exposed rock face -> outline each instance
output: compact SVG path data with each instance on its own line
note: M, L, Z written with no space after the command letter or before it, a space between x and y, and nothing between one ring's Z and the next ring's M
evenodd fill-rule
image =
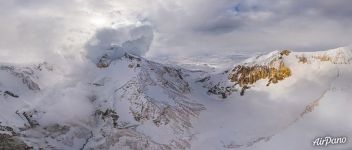
M352 55L350 51L342 49L335 49L337 50L324 51L320 52L310 53L297 54L296 57L297 58L299 63L308 64L310 64L314 62L328 62L334 64L350 64L352 61Z
M35 116L38 116L36 115L41 114L36 110L32 110L34 111L26 111L22 112L16 111L16 114L24 120L25 120L28 122L24 125L28 128L34 128L38 126L39 126L39 124L36 120Z
M16 132L13 130L14 129L8 126L2 126L0 123L0 132L6 133L10 135L16 135Z
M246 89L248 89L259 80L265 79L268 80L267 87L272 83L276 84L281 80L283 80L291 76L292 70L286 66L284 62L284 57L288 56L291 52L288 50L284 50L277 53L264 61L265 63L259 64L261 63L248 64L246 63L238 65L230 71L226 71L222 74L227 75L228 80L230 80L231 84L223 84L227 82L220 82L215 84L210 82L210 85L204 86L209 89L208 94L218 95L222 98L226 98L234 92L239 91L240 95L244 95ZM207 82L210 77L199 80L198 82Z
M239 65L234 68L229 75L229 79L236 84L237 84L242 88L241 91L241 95L243 95L245 90L247 89L253 84L259 80L264 79L268 79L268 83L267 86L268 86L272 83L278 83L278 81L282 80L290 76L291 74L291 70L286 66L285 65L283 61L283 56L288 56L290 52L291 51L285 50L281 52L278 58L279 59L274 59L267 65Z
M303 56L296 56L297 60L298 59L300 60L297 62L301 63L306 64L308 63L308 60L306 56L302 55Z
M280 55L282 56L286 55L284 56L287 56L292 52L288 50L284 50L280 52Z
M27 146L24 142L13 136L6 134L0 134L0 149L3 150L27 150L31 149L31 148Z
M32 148L28 146L25 143L17 137L17 133L15 132L13 128L6 126L2 126L0 121L0 149L3 150L28 150Z
M290 76L291 75L291 71L288 67L287 68L283 62L280 62L278 68L273 67L271 66L267 66L257 65L251 66L239 65L235 67L229 77L229 79L237 84L241 87L243 87L248 86L253 84L257 81L261 79L268 79L268 84L266 85L270 85L270 83L278 83L278 81L282 80Z
M236 89L236 84L235 84L231 86L224 87L219 84L216 85L212 87L208 90L208 94L222 95L220 96L223 98L227 98L227 96L231 95L232 92L238 91L237 87Z
M111 109L108 109L104 111L98 110L96 111L96 115L101 116L101 118L105 121L107 119L112 119L113 124L116 129L117 125L117 122L119 117L115 111Z
M35 82L36 77L37 78L34 73L36 71L33 68L29 67L22 67L16 68L13 66L8 66L2 65L4 66L0 66L0 71L5 71L10 73L18 78L22 80L23 84L24 84L31 90L35 91L39 91L40 89L39 85Z
M18 98L19 96L13 93L14 92L6 91L4 92L0 91L0 94L4 96L5 98L9 96L10 96L14 98Z
M100 68L105 68L109 66L112 60L111 60L107 54L104 54L100 59L98 63L97 62L97 67Z

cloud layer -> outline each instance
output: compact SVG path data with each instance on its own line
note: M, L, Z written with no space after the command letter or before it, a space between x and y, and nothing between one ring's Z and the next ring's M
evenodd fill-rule
M264 1L254 0L223 0L217 1L213 0L203 1L198 0L190 2L180 0L178 1L169 1L164 4L159 4L150 16L151 19L160 35L156 45L155 52L163 52L170 53L163 50L167 49L183 53L186 51L198 52L211 51L270 51L274 49L280 49L287 48L297 50L310 51L350 45L351 21L349 17L352 13L348 7L352 2L346 0L338 1L322 1L314 0L309 2L302 0L290 0L286 1L268 0Z
M13 62L16 58L17 62L35 61L62 57L66 59L78 59L86 53L86 43L104 29L117 30L122 27L146 25L150 26L154 36L150 49L146 56L153 57L164 55L197 55L201 53L217 53L222 52L226 53L268 51L286 48L305 51L310 51L351 45L352 22L350 18L352 12L350 8L352 2L347 0L332 1L328 0L313 0L309 1L295 0L280 1L276 0L195 0L191 1L185 0L148 0L144 1L130 0L109 1L105 0L89 0L85 1L79 0L54 0L50 1L40 0L14 0L10 1L0 0L0 32L0 48L2 61ZM120 35L113 35L112 39Z
M132 26L121 27L116 29L112 28L106 28L98 30L94 37L88 41L85 47L87 51L87 57L94 61L96 64L103 55L108 54L110 58L114 59L119 58L125 54L125 52L136 55L141 56L145 55L145 53L149 50L151 43L153 39L153 31L151 27L146 25L139 26L131 25Z

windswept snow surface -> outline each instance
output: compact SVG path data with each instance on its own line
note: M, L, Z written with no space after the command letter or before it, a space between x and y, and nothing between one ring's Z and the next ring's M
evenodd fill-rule
M276 150L318 149L323 147L313 147L312 142L315 138L327 136L352 138L352 118L347 116L351 113L352 73L352 48L339 48L331 50L315 52L293 52L282 58L285 65L291 69L292 75L277 83L266 87L267 81L263 79L256 82L241 96L238 91L234 91L228 97L224 98L208 93L209 85L234 85L228 78L229 72L238 64L255 65L265 65L278 58L280 51L275 51L271 53L252 57L240 62L231 58L213 64L216 69L205 68L198 64L192 65L195 61L206 59L198 58L191 59L179 65L157 63L135 55L144 53L143 48L133 54L122 53L117 57L110 57L111 62L107 68L97 68L95 59L83 60L89 63L74 63L72 66L46 63L27 65L12 64L4 63L0 64L0 134L6 134L18 139L34 149L108 149L112 150L119 149L126 150L133 149L186 149L199 150L228 149L253 150ZM129 40L124 40L120 44L130 41L141 42L140 45L147 46L150 35L147 27L140 27L134 36L129 36ZM349 140L346 144L336 145L330 145L324 149L352 149L352 145ZM235 57L242 59L248 56L242 54ZM126 33L131 34L133 29L126 28Z
M292 71L292 76L276 84L266 86L266 82L259 81L243 96L235 94L223 100L210 99L205 95L196 98L201 100L207 109L200 116L194 128L199 137L195 142L192 149L261 149L265 150L270 149L316 149L312 145L312 141L316 138L325 136L338 137L345 136L351 139L352 133L351 119L347 115L351 105L350 98L352 78L352 67L350 63L352 59L351 50L342 48L320 52L312 52L308 53L302 52L292 53L284 59L285 63ZM334 57L339 56L339 53L343 54L341 58L336 59L337 63L326 62L318 60L314 60L309 64L304 64L298 63L296 56L304 55L308 58L315 55L326 55ZM274 52L267 55L251 58L245 61L248 63L263 64L278 52ZM352 148L352 144L348 143L343 145L336 145L327 147L327 149L348 149ZM316 101L319 104L310 111L306 111L306 108ZM341 65L342 60L347 63ZM200 90L198 95L203 95Z

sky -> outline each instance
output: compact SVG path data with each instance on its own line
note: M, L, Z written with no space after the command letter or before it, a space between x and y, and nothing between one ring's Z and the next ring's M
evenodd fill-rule
M352 13L352 1L346 0L251 0L123 0L107 0L0 0L0 57L2 62L33 62L45 60L72 60L79 61L92 55L101 55L110 45L119 49L128 48L137 48L136 54L148 57L170 56L174 57L181 56L197 56L202 54L267 52L282 49L290 49L296 51L312 51L329 49L344 46L350 46L352 37L352 21L350 17Z

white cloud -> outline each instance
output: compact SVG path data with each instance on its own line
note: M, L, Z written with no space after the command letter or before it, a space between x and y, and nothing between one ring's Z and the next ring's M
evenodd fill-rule
M305 1L301 0L297 1L276 1L272 0L264 1L255 0L239 1L229 1L225 0L215 1L199 1L185 2L180 0L168 3L174 3L174 9L169 9L163 5L159 6L154 15L150 15L152 22L155 23L159 33L156 37L158 39L157 44L152 47L151 55L156 55L160 53L174 53L183 55L187 52L194 52L195 54L205 52L216 52L214 53L229 51L235 52L242 51L270 51L277 49L290 48L288 49L310 51L331 48L348 45L350 44L351 23L348 19L351 13L347 7L352 2L346 1Z
M121 27L116 29L112 28L106 28L98 30L94 37L88 41L85 47L87 51L87 57L94 61L93 62L97 63L103 54L108 54L110 58L115 59L121 57L126 52L136 55L143 56L148 51L150 46L153 39L153 31L151 27L147 25L139 25L141 26L129 25L131 26Z
M93 36L103 28L116 28L137 24L150 24L154 33L154 39L147 55L151 57L162 55L196 55L200 53L236 52L251 51L268 51L285 48L297 50L317 50L349 45L352 31L350 17L352 13L349 8L351 2L346 0L339 1L317 0L310 1L298 0L281 1L273 0L262 1L256 0L195 0L191 1L185 0L148 0L144 1L130 0L109 1L105 0L90 0L86 1L78 0L54 0L50 1L40 0L16 0L10 1L0 0L0 29L1 33L0 40L1 60L8 62L18 62L39 61L52 58L57 59L61 57L65 59L80 59L86 53L85 45Z

